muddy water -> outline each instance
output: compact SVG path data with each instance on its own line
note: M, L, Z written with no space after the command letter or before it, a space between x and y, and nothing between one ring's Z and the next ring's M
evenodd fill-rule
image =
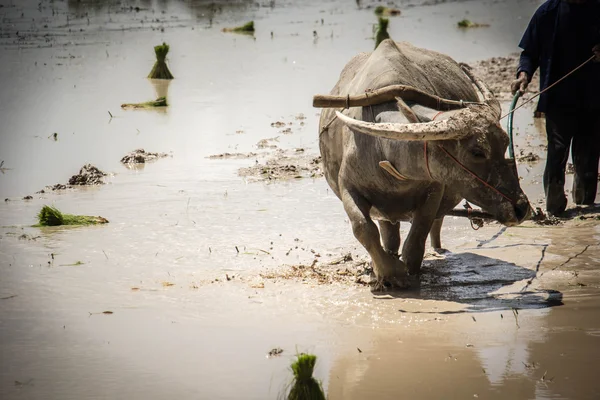
M0 196L11 200L0 204L0 398L76 398L276 398L290 381L289 365L296 352L310 351L320 356L315 376L322 381L331 399L364 398L599 398L600 386L595 378L600 337L598 260L600 235L593 221L573 220L560 227L525 226L507 229L491 224L474 233L464 220L448 219L442 235L448 255L427 257L421 289L375 296L366 287L266 279L260 273L348 253L360 258L366 255L354 239L340 203L321 178L252 184L237 176L237 169L255 164L255 160L208 160L209 154L257 151L257 141L278 136L281 149L305 148L307 154L317 154L317 112L309 106L312 94L327 92L351 55L372 49L372 11L341 0L305 2L224 2L221 9L206 2L147 1L115 3L90 1L38 2L0 1L1 30L0 157L6 169L0 177ZM441 51L466 62L514 52L525 23L539 2L443 2L427 6L413 1L398 3L404 14L391 20L391 37ZM105 216L111 223L98 228L29 228L42 204L54 204L66 212ZM87 161L112 174L104 186L34 195L46 185L65 181ZM544 132L527 108L516 116L518 149L542 149ZM154 64L153 46L163 41L171 44L170 66L176 80L157 86L144 78ZM128 170L118 160L134 148L173 153L173 157ZM542 163L518 166L531 201L539 200ZM150 100L167 93L171 106L166 110L121 111L120 104ZM258 30L254 37L223 34L220 29L254 19ZM465 17L491 27L460 32L454 24ZM270 125L277 120L292 125L289 135ZM285 350L280 357L266 359L266 353L277 346Z

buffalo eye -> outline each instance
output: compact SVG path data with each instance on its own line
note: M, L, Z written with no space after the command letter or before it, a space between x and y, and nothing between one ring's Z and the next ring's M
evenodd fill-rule
M480 148L475 148L471 149L471 155L476 159L485 159L486 157L486 153Z

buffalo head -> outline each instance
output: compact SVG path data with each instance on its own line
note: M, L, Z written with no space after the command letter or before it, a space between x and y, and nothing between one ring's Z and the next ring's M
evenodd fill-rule
M527 198L521 189L516 171L514 160L504 158L509 142L508 135L499 125L501 109L499 104L486 86L465 69L466 73L481 93L482 101L468 105L464 108L439 114L432 121L417 123L380 122L367 122L354 119L338 112L337 116L350 130L393 140L423 142L423 157L425 161L426 175L429 179L443 184L496 217L498 221L508 226L517 225L529 216L530 206Z

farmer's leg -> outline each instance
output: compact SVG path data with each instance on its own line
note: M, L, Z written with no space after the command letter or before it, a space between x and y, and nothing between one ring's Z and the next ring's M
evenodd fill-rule
M543 181L546 200L546 210L551 214L560 214L565 210L567 203L567 199L564 192L565 174L566 163L568 159L570 144L573 134L574 125L577 124L572 115L561 113L550 112L546 114L546 128L548 143L547 158L544 172Z
M581 115L579 128L574 134L572 148L572 155L575 172L572 191L573 201L577 204L594 204L596 196L598 181L598 166L600 154L600 116Z

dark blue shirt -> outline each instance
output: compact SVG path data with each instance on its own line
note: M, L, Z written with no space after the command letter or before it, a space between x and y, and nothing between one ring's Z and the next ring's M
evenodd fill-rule
M548 0L539 7L532 18L519 45L523 49L517 73L525 70L530 78L539 66L540 70L540 90L543 90L555 82L592 56L592 47L600 43L600 1L594 0L581 4L572 3L562 0ZM600 63L591 62L540 96L537 110L542 112L588 110L600 111Z

